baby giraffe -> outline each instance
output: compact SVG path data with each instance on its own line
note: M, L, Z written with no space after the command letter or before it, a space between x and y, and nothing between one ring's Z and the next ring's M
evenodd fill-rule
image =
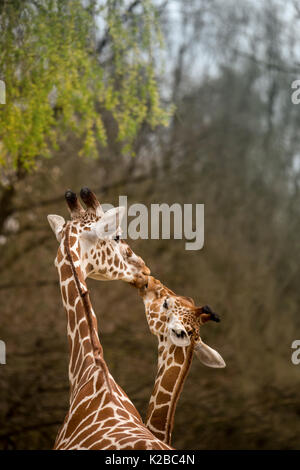
M122 209L116 208L104 213L95 196L88 188L81 190L81 196L87 207L87 211L80 205L75 194L70 191L66 192L66 198L71 215L71 220L66 222L60 215L49 215L48 219L59 243L55 264L58 270L62 297L67 316L67 327L70 355L69 362L70 402L69 409L55 442L55 449L154 449L165 450L171 448L155 437L143 423L138 412L125 393L112 377L104 359L102 347L98 335L97 320L92 307L86 282L87 277L105 280L123 280L141 288L146 282L149 271L142 259L134 254L125 241L121 240L119 234Z
M200 326L209 320L220 321L218 316L208 306L196 307L192 299L177 295L166 287L158 280L149 275L147 284L140 289L140 294L143 298L147 320L151 332L158 337L158 365L155 383L149 403L146 419L146 425L153 434L167 444L171 446L171 436L173 428L176 405L191 365L193 354L196 353L202 363L210 367L221 368L225 367L225 363L219 353L205 344L200 337Z

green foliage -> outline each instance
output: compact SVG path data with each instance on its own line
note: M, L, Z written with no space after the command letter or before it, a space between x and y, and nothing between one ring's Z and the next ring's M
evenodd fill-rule
M63 0L20 1L6 2L0 9L0 79L5 80L7 93L6 104L0 107L0 166L14 170L35 168L39 157L50 156L51 150L59 145L64 135L71 130L83 141L81 154L93 157L98 157L97 142L104 146L107 142L107 135L100 110L108 110L116 121L118 129L117 139L123 143L123 152L131 152L134 140L142 124L146 122L152 127L168 123L168 113L162 109L156 80L152 48L161 42L154 8L149 0L140 1L138 14L133 14L126 1L87 2ZM104 61L97 47L97 39L106 35Z

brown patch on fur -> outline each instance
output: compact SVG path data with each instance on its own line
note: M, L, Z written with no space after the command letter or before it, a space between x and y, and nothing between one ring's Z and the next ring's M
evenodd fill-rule
M182 348L178 347L175 350L174 359L175 357L175 362L181 364L184 362L184 356Z
M73 275L72 270L70 266L70 265L65 263L61 268L60 273L61 271L61 281L64 281L71 277Z
M93 270L93 265L90 263L89 262L86 268L86 271L89 272Z
M69 321L69 325L72 332L74 331L75 325L75 313L74 311L70 309L69 312L69 317L68 315Z
M98 415L98 419L102 421L103 419L104 421L108 418L113 418L114 414L112 408L108 407L100 411Z
M160 382L156 382L154 387L153 394L154 395L156 395L158 389L159 383Z
M59 247L57 254L57 262L60 263L62 261L63 257L61 249Z
M163 432L159 432L155 430L152 430L152 433L159 439L163 441L163 440L165 437L164 433ZM159 449L164 449L164 447L159 447Z
M130 416L129 416L128 412L124 411L126 410L117 409L117 414L127 419L129 419Z
M166 403L170 401L171 400L171 396L168 394L161 391L160 391L157 396L156 401L157 404L160 405L164 403Z
M84 309L81 302L79 300L76 305L76 317L77 323L78 323L84 314Z
M166 390L170 392L172 392L174 385L179 374L181 369L180 368L179 366L172 366L171 368L167 369L163 377L161 382L161 386Z
M112 428L116 423L117 422L115 418L113 418L108 420L103 424L103 425L102 429L107 428ZM110 436L112 436L115 434L111 433L110 432Z
M85 322L81 322L83 323L80 323L79 328L81 338L84 338L88 336L88 327L86 323Z
M78 295L78 293L76 287L75 281L71 280L69 284L68 285L68 303L72 306L76 305L75 304L75 301Z
M69 242L71 248L76 242L77 240L77 237L71 236L69 238Z
M169 408L167 405L165 406L163 406L156 410L152 413L151 422L152 425L156 428L160 430L164 430L165 423L166 421Z

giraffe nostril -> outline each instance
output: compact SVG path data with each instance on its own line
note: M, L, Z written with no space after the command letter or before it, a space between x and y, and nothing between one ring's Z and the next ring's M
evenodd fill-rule
M175 329L172 329L172 332L179 338L184 338L186 335L185 331L183 330L176 331Z

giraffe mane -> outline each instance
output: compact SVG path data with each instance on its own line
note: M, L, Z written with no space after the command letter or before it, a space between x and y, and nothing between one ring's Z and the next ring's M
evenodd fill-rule
M101 366L110 395L112 395L111 385L110 385L108 368L104 360L101 356L96 354L97 349L95 345L94 338L92 334L93 327L92 326L92 322L90 306L90 300L89 296L88 291L84 292L82 290L78 274L71 255L69 235L70 229L70 224L68 223L66 227L65 237L64 244L68 261L69 261L71 268L75 281L76 287L79 293L86 316L89 329L89 333L92 346L93 350L93 354L96 365Z

